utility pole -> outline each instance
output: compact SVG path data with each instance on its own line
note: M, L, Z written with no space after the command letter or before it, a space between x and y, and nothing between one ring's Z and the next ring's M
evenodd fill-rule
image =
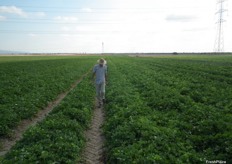
M226 10L224 8L224 2L227 0L217 0L217 10L216 14L218 15L217 23L216 21L217 26L217 30L216 37L215 41L214 52L224 52L224 39L223 28L223 24L225 21L223 17L225 15L223 15Z

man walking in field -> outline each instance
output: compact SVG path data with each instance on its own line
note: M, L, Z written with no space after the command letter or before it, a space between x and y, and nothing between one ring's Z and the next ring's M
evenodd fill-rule
M96 75L95 81L96 91L96 93L98 101L98 107L102 107L101 106L105 101L105 86L107 78L107 70L106 61L102 58L98 60L98 64L94 66L93 71L93 80Z

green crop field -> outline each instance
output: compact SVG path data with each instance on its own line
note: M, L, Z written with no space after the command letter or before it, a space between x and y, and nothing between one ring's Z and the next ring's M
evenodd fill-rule
M86 58L44 57L0 57L0 96L0 109L1 113L0 118L0 136L6 136L11 134L10 129L18 124L22 119L26 119L30 118L38 112L39 110L47 105L47 103L55 99L58 94L68 89L74 81L81 77L85 73L88 71L95 62L95 60Z
M104 107L106 113L103 131L105 138L106 155L107 163L177 163L204 163L208 161L220 160L232 164L232 56L227 55L183 56L175 56L143 57L111 56L105 56L108 67L109 79L106 88L106 96L107 102ZM91 80L91 70L99 57L66 57L62 56L56 57L46 57L38 56L24 57L0 57L0 138L11 137L13 128L17 126L22 120L31 118L55 99L57 95L69 89L72 84L86 73L87 75L63 100L45 119L27 130L23 136L1 160L2 163L74 163L79 161L85 144L84 132L89 126L94 105L95 90Z
M108 61L111 70L107 96L109 101L106 107L107 117L104 127L108 151L109 163L128 163L132 161L136 163L203 163L207 160L221 159L229 163L232 162L232 125L232 57L196 57L176 57L154 58L110 58Z

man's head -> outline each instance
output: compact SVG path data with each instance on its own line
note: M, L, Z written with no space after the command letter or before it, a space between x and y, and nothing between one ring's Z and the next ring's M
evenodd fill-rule
M105 64L105 60L102 58L98 60L99 65L102 66Z

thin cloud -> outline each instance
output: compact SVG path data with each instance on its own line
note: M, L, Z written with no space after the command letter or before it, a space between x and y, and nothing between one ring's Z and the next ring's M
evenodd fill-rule
M38 17L45 17L47 15L43 12L37 12L34 14Z
M74 35L68 34L60 34L60 36L64 38L64 39L72 37Z
M82 8L81 11L84 12L92 12L92 9L90 8Z
M71 29L69 27L65 26L64 26L60 29L65 32L69 32Z
M33 37L37 37L38 35L33 33L29 33L31 34L28 34L28 36Z
M15 6L0 6L0 13L2 13L14 14L24 17L28 16L27 15L22 9Z
M210 30L213 30L210 28L206 27L204 28L194 28L184 29L181 31L186 32L202 32Z
M79 18L71 16L69 17L62 16L58 16L54 18L54 20L62 22L70 23L74 23L79 20L77 19Z
M28 12L27 14L27 18L33 19L42 18L46 17L46 13L42 12Z
M2 21L6 20L6 17L0 15L0 21Z
M193 21L197 19L197 17L189 15L169 15L166 17L166 21L175 22L188 22Z

